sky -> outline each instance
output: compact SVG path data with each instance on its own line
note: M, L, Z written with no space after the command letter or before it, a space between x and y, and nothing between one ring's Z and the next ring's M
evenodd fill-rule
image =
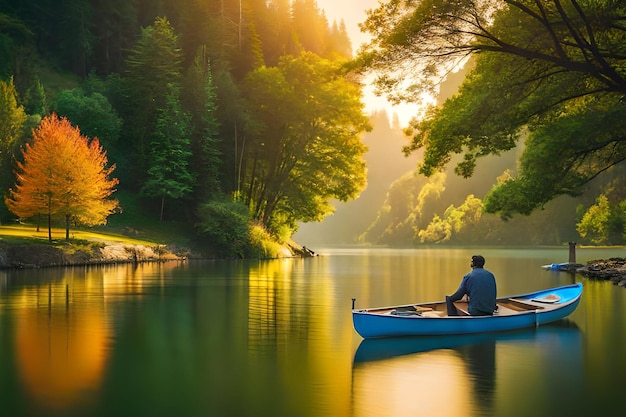
M366 17L366 11L377 7L380 0L317 0L318 7L324 10L329 23L344 21L352 44L353 51L356 52L361 44L367 41L368 35L361 33L358 24L363 22ZM409 121L418 111L417 106L413 105L409 105L391 106L384 98L375 96L371 88L366 88L364 92L364 101L366 104L366 111L369 113L383 109L387 111L390 117L395 113L398 117L400 123L402 127L406 127Z
M367 40L367 36L361 33L358 24L364 21L366 16L365 12L370 9L377 7L379 0L317 0L318 7L324 10L330 24L334 21L340 22L342 19L345 23L354 49L355 51L361 43Z

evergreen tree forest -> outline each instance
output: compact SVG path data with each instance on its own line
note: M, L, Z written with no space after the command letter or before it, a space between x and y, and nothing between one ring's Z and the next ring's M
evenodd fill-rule
M61 2L46 0L0 0L0 188L5 196L16 182L16 168L23 163L21 150L32 141L32 133L48 115L55 114L70 121L85 137L97 140L114 169L121 214L125 211L125 196L130 196L143 217L185 225L209 253L220 256L272 256L266 242L284 243L297 228L298 221L318 221L333 211L330 200L348 201L358 196L365 186L364 146L360 135L371 128L364 112L359 81L345 71L345 63L353 54L344 23L329 22L313 0L72 0ZM4 206L0 212L2 223L14 221L17 215Z

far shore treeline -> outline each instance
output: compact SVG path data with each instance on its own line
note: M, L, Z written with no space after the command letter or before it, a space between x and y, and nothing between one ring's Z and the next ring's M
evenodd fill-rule
M626 4L622 1L514 1L504 0L454 1L381 1L360 26L372 41L354 52L344 22L330 22L314 0L68 0L64 2L0 0L0 223L18 222L64 228L70 240L70 227L99 226L130 235L157 230L161 241L174 242L213 257L274 257L282 253L301 224L327 219L338 204L358 198L350 215L334 218L346 220L336 230L360 222L348 242L392 245L567 244L568 240L586 244L626 244ZM422 103L422 111L403 132L401 151L417 158L417 165L387 182L378 201L366 196L377 185L374 171L399 129L386 130L377 114L371 119L364 111L362 85L366 81L395 102ZM82 143L75 151L59 134ZM437 104L427 106L424 98L439 96Z

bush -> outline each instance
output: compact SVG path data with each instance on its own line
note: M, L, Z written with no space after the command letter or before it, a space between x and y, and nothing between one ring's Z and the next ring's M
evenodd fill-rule
M200 220L197 229L206 248L210 250L213 255L224 258L277 258L283 255L284 247L261 225L252 223L246 206L237 202L222 200L208 202L200 206L198 213Z
M208 247L214 251L217 256L224 257L234 257L243 258L247 255L249 245L250 223L248 208L242 204L230 201L216 201L206 202L199 207L198 214L200 221L198 225L198 231L201 237Z
M247 255L250 257L259 258L278 258L280 255L283 248L279 243L274 240L270 234L260 225L254 225L250 227L249 242L249 247Z

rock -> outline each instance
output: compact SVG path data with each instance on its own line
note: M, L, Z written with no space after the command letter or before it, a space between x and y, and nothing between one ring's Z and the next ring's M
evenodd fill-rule
M0 268L32 268L62 266L107 264L120 263L130 263L173 260L181 260L185 258L172 253L163 246L157 247L151 247L138 245L118 244L113 244L102 247L95 247L90 250L78 250L70 252L62 248L44 244L21 244L19 245L0 245Z
M613 282L613 283L622 287L626 287L626 259L622 258L611 258L607 260L596 260L588 262L586 267L580 268L577 272L590 279L609 280Z

